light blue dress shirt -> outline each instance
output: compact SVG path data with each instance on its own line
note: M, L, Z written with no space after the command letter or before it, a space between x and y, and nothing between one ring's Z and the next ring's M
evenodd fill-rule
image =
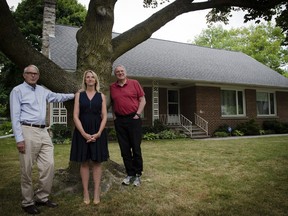
M13 88L10 94L10 108L13 132L17 143L24 140L22 132L21 123L23 122L33 124L41 125L45 125L46 119L46 109L47 103L54 102L63 102L74 98L74 94L67 94L55 93L47 89L42 86L38 85L37 84L35 88L25 82Z

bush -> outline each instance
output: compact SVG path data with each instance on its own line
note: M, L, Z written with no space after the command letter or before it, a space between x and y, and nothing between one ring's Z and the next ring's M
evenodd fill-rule
M154 133L159 133L163 131L168 130L168 127L162 123L159 119L155 119L157 120L154 120L154 127L153 125L152 129Z
M107 128L108 139L109 141L113 141L117 140L117 137L115 128Z
M59 143L63 144L64 142L67 138L71 138L72 134L72 133L70 128L64 124L53 124L50 128L52 132L52 142L55 143Z
M226 124L222 124L224 125L221 125L215 130L213 134L215 135L213 136L220 137L225 137L230 136L234 132L230 126Z
M157 134L161 132L162 131L170 129L165 125L158 119L157 119L155 120L154 121L154 125L150 127L146 127L148 126L142 128L142 132L143 134L152 133Z
M232 134L234 136L242 136L245 134L239 130L234 130Z
M163 130L165 131L161 131L159 134L159 138L162 139L173 139L177 138L176 133L172 130Z
M230 135L226 132L222 131L217 131L219 132L215 132L214 135L216 137L227 137Z
M282 123L278 121L274 120L275 121L264 121L262 126L265 131L267 130L271 132L272 130L275 134L279 134L288 133L288 123Z
M13 133L12 128L12 123L8 121L6 121L1 124L0 125L0 131L1 135L13 134L11 133Z
M178 133L177 131L171 130L164 130L157 134L152 132L144 134L143 137L144 140L148 140L163 139L171 139L182 138L186 138L188 137L184 134Z
M259 135L260 133L260 126L256 123L254 119L251 120L247 122L238 124L235 128L235 130L239 130L240 131L245 135Z
M224 132L228 133L229 131L228 130L229 126L226 124L222 124L224 125L220 125L214 132L214 134L217 132Z
M148 133L144 134L143 139L146 140L152 140L159 139L159 135L151 132L152 133Z

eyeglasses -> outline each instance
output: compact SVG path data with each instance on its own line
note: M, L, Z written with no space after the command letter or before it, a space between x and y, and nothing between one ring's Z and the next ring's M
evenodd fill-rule
M36 72L25 72L25 74L30 75L38 76L40 74Z

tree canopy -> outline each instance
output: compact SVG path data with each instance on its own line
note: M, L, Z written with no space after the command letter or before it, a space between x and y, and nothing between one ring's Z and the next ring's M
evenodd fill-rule
M36 50L41 51L42 41L41 42L43 23L43 14L44 0L26 0L19 3L15 11L11 11L13 18L17 24L18 28L26 39ZM12 88L23 81L22 75L23 71L18 68L17 65L13 64L1 51L0 54L0 63L1 67L0 80L0 87L1 91L0 98L0 116L9 116L8 103L8 95ZM84 22L87 11L85 7L77 2L77 0L58 0L56 10L56 23L61 24L80 27Z
M287 47L282 45L285 38L280 27L276 27L269 22L266 24L262 23L262 24L256 26L252 25L246 28L233 28L229 30L225 30L221 25L211 27L202 31L199 35L195 37L193 43L197 45L209 47L234 51L240 51L250 56L258 61L275 70L281 74L287 74L285 70L285 65L287 68L288 62L288 52Z
M26 39L31 42L32 46L34 46L37 50L41 51L41 41L43 22L43 16L44 0L24 0L18 4L18 6L15 11L16 12L11 11L13 17L16 22L19 29ZM57 0L56 15L56 23L60 24L80 27L84 22L87 11L85 7L77 2L77 0Z

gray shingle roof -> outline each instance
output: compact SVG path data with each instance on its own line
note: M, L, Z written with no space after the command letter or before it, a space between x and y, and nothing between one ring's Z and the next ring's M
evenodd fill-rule
M247 85L267 87L275 87L288 89L288 79L243 53L203 47L190 44L169 41L151 38L137 46L120 57L114 62L114 65L123 64L127 69L129 76L134 77L153 78L170 80L186 81L200 83L231 84L240 85ZM77 43L75 38L78 28L60 25L56 25L55 30L55 38L50 38L50 59L64 69L69 70L75 70L76 66L76 57Z

